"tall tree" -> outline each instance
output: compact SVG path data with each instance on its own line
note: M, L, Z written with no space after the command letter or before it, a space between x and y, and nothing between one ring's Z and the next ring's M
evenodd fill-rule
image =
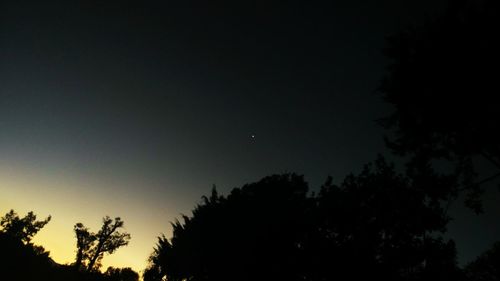
M148 260L148 265L143 275L143 280L148 281L155 281L162 280L163 277L167 276L168 259L172 249L172 245L169 240L169 239L162 235L158 237L158 241L155 247L154 246L153 252L150 256Z
M307 212L312 203L306 196L308 188L302 176L293 175L278 175L267 177L258 182L246 185L241 188L235 188L227 197L218 195L214 188L210 197L204 197L202 203L195 207L192 217L183 216L183 221L173 222L173 237L169 241L161 236L150 261L150 265L143 276L146 281L161 280L165 277L169 280L266 280L274 279L287 280L297 280L303 270L300 263L302 252L300 241L308 223Z
M394 106L395 112L382 122L394 134L388 138L389 147L398 154L409 157L408 172L416 175L428 172L433 168L442 172L451 166L452 172L459 180L460 186L449 186L446 195L452 200L459 192L465 190L467 195L466 204L478 212L482 211L479 197L482 192L483 183L500 178L500 120L498 116L500 87L497 81L497 69L500 64L500 34L497 29L500 24L500 2L495 0L464 0L450 2L450 6L441 16L421 26L415 26L389 38L385 54L392 60L380 89L386 101ZM477 161L482 159L489 163L495 172L478 176Z
M10 210L5 216L0 219L0 225L2 228L2 232L19 240L27 244L29 244L34 235L36 235L51 219L50 215L45 219L40 221L36 221L37 217L31 210L24 218L20 218L14 210Z
M116 217L113 221L108 215L103 218L103 224L100 230L96 233L92 233L81 223L77 223L74 228L75 233L77 240L77 253L75 265L78 268L85 267L86 271L90 272L100 268L100 262L105 254L112 254L120 247L128 245L131 237L129 233L119 231L120 228L123 228L124 224L120 217Z
M74 227L74 229L77 241L77 251L75 264L75 268L80 269L85 266L84 262L86 262L89 258L90 250L94 244L96 237L93 233L90 232L88 228L84 227L83 223L77 223Z

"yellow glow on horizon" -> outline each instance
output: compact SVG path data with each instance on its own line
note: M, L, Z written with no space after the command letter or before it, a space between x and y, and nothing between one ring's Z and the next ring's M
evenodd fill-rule
M62 264L72 263L75 257L76 243L73 230L74 223L81 222L93 232L97 232L101 225L102 219L106 214L111 217L120 216L125 223L125 230L131 234L130 244L117 250L114 254L104 256L101 270L105 271L108 266L121 267L130 267L141 274L147 263L147 258L152 251L159 235L171 231L169 222L175 218L166 215L179 212L171 212L172 206L168 209L157 202L151 202L143 198L139 191L135 194L117 194L116 187L97 182L85 182L69 177L39 174L11 169L6 169L0 161L0 217L13 208L22 217L29 211L33 211L39 220L51 215L52 219L35 237L33 242L44 247L55 261Z

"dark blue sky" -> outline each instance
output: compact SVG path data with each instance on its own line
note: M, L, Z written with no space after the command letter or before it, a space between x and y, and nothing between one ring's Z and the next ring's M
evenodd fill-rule
M307 4L296 2L283 5L276 1L257 1L249 5L220 1L209 4L172 4L167 1L132 4L115 1L82 1L78 4L61 3L52 3L4 5L2 9L1 56L3 147L15 146L6 150L19 152L55 155L76 165L96 167L101 164L115 166L119 177L125 168L152 178L174 168L176 175L192 179L193 188L205 188L206 184L235 185L275 172L296 171L321 182L329 173L341 177L382 150L381 131L373 121L387 114L380 99L374 92L382 75L384 61L380 51L386 35L409 23L421 20L420 14L432 13L434 5L396 1L339 1L327 4L315 0ZM138 164L120 167L128 161Z
M203 194L207 194L214 183L223 191L274 173L293 172L303 173L315 189L330 174L339 181L350 172L355 172L379 153L384 153L383 130L374 122L390 112L375 92L383 73L386 62L381 52L385 37L410 24L419 22L440 9L444 1L357 0L325 1L219 1L200 3L193 1L36 1L3 1L0 5L0 167L0 191L15 197L1 203L3 208L22 208L19 186L23 186L24 195L55 185L46 196L62 196L71 190L72 198L60 198L84 206L82 195L100 198L92 211L85 209L46 208L54 217L94 219L94 212L102 211L121 216L133 226L144 231L136 235L143 243L132 252L145 259L160 231L168 231L168 222L182 212L188 212ZM470 234L457 226L456 231L464 242ZM17 180L24 175L31 175L26 183Z

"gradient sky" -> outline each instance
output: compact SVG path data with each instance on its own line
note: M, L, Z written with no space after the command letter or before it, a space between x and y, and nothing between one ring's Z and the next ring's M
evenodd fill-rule
M181 213L188 213L214 183L224 194L232 188L274 173L293 172L304 174L314 189L330 174L339 181L348 173L357 171L385 148L382 139L384 132L374 121L390 112L375 92L386 63L381 53L385 36L440 10L444 1L359 0L321 1L166 1L1 1L0 6L0 210L2 214L12 208L23 215L31 209L41 217L52 215L53 219L34 240L47 248L58 263L72 262L75 254L74 223L81 222L97 232L103 215L120 216L133 237L129 246L104 259L104 266L129 266L141 271L160 233L170 234L170 223ZM461 260L469 260L500 237L500 227L493 223L500 212L499 208L487 208L488 215L478 218L457 207L457 221L452 224L450 234L456 238ZM491 199L488 206L496 205Z

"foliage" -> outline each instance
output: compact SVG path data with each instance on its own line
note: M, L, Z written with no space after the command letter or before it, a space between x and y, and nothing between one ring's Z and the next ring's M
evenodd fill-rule
M159 238L144 276L145 281L161 280L165 277L169 280L323 280L345 279L364 280L374 278L384 280L446 280L451 277L457 278L461 275L456 265L454 241L446 241L438 235L445 231L448 218L445 210L425 193L419 181L397 174L393 167L380 158L372 165L368 165L360 175L349 175L340 186L333 185L331 178L317 195L308 196L306 183L301 176L290 174L267 177L258 182L233 189L227 197L221 196L214 190L210 197L204 197L203 202L196 206L191 217L183 216L183 222L177 221L173 223L173 237L169 240L163 236Z
M0 270L2 273L2 281L4 277L7 280L33 280L41 276L46 277L52 275L51 266L52 262L49 257L49 253L45 251L42 247L24 243L17 237L12 236L4 232L0 232Z
M112 254L120 247L128 245L130 238L130 234L125 232L120 232L119 229L124 227L124 223L119 216L114 219L114 220L107 216L103 218L103 224L100 230L96 233L92 233L81 223L77 223L74 227L74 229L77 241L77 253L75 265L76 268L81 269L85 268L86 271L90 272L99 269L101 261L105 253Z
M309 241L311 256L308 260L311 273L316 274L314 280L332 280L339 277L357 280L375 279L386 280L426 280L433 268L439 268L432 275L435 280L444 280L450 277L459 275L455 260L455 247L453 241L446 241L439 235L445 231L449 219L441 205L433 203L418 181L396 173L393 166L388 164L382 157L373 164L367 165L359 175L348 175L339 186L333 184L331 179L323 186L317 197L317 231L313 233Z
M475 260L467 265L465 269L466 274L469 280L474 281L500 281L500 242L496 242L493 247L482 254Z
M20 281L39 280L62 281L70 280L77 281L138 281L138 274L129 268L109 268L104 274L97 271L88 272L75 270L74 265L60 265L53 261L43 247L34 245L28 241L50 220L50 217L42 221L36 221L36 216L31 212L23 218L19 218L15 212L12 210L2 218L2 229L0 232L0 272L2 272L1 280L11 280ZM75 227L84 239L80 241L81 244L92 240L91 236L102 237L97 235L106 233L116 241L112 243L108 242L104 243L103 249L109 249L110 245L116 245L118 240L115 232L110 234L108 230L115 226L119 227L123 227L123 222L119 219L112 223L105 223L108 227L97 234L90 234L87 229L80 224ZM105 220L109 222L109 217ZM85 235L85 231L90 235Z
M450 200L455 198L460 190L467 190L466 204L477 212L482 212L479 198L482 192L481 184L494 179L500 176L500 120L498 116L499 101L498 97L499 89L495 70L500 63L500 41L496 26L500 25L500 6L498 0L477 0L451 1L450 8L439 18L419 27L412 27L388 39L388 45L385 52L392 62L388 68L388 73L380 89L386 101L394 106L395 112L381 122L395 134L386 141L390 148L399 155L404 155L410 158L408 165L409 172L415 174L428 172L430 167L437 167L436 160L446 163L439 168L443 172L442 166L450 165L453 170L450 174L460 179L461 186L450 185L446 193ZM477 158L482 158L496 168L497 174L477 180L477 169L473 163Z
M51 220L51 216L48 216L45 220L39 221L36 220L36 215L30 211L25 217L21 218L18 215L14 210L10 210L5 216L0 219L0 226L2 227L1 231L7 235L11 236L25 243L30 243L32 238Z
M3 278L14 280L31 280L41 277L47 278L53 275L53 266L55 263L50 259L49 254L43 247L31 244L31 239L51 220L50 216L42 221L37 221L34 213L30 211L25 217L20 218L14 210L10 210L0 221L1 230L0 231L0 269Z
M310 202L306 195L308 187L302 177L293 174L267 177L257 183L249 184L234 190L226 197L218 195L214 188L211 197L204 197L203 202L194 208L192 217L183 216L183 222L177 221L173 224L173 238L169 241L161 236L150 261L150 266L144 274L145 280L160 280L165 276L170 280L232 280L293 279L300 267L297 263L301 255L299 244L302 232L297 230L307 228L307 213Z
M74 229L77 241L77 253L76 258L75 267L80 269L84 265L83 263L91 259L90 252L91 254L91 249L94 243L97 238L94 234L90 233L88 229L81 223L77 223L74 227Z
M108 267L108 268L104 274L107 278L108 281L138 281L139 279L139 275L134 271L130 268L120 268Z

